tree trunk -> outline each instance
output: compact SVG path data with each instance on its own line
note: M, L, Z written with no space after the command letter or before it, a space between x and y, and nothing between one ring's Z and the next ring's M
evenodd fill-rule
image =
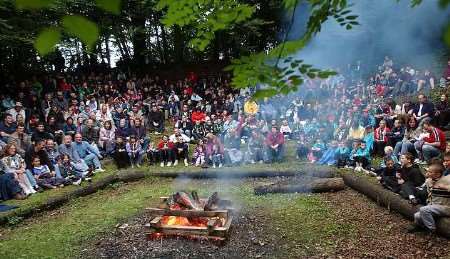
M215 171L204 170L206 171L199 172L187 173L183 172L175 173L170 172L158 173L152 173L152 176L167 178L180 178L199 179L222 178L232 179L247 178L258 178L281 177L285 177L296 176L300 177L304 176L307 177L326 178L330 178L334 177L334 173L329 170L318 170L305 172L299 171L283 171L265 170L248 172L242 171L238 171L234 172L230 171L214 170Z
M132 38L134 63L139 67L140 67L145 64L146 41L145 24L145 20L146 22L145 16L137 15L133 17L132 18L132 22L135 32Z
M105 36L105 51L107 62L110 69L111 67L111 51L109 46L110 36L109 34Z
M278 183L267 185L259 186L254 188L255 195L262 195L270 193L312 193L331 192L343 190L346 187L342 178L328 178L324 179L316 178L310 179L305 179L305 182L293 183L292 184Z
M377 202L378 205L382 206L399 213L405 217L410 220L414 220L414 214L418 211L421 206L412 206L408 201L404 199L399 195L395 193L385 189L381 186L370 182L364 178L349 174L343 175L343 179L346 185L365 195L373 200ZM450 218L445 217L437 219L437 232L441 235L446 237L450 237Z
M174 28L174 53L175 55L174 60L176 64L180 64L184 63L184 54L183 56L184 50L184 37L182 29L179 26L175 25Z

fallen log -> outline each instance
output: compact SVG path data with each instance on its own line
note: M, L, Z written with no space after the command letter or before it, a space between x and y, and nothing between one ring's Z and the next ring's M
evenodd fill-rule
M228 171L222 169L220 170L208 171L210 170L205 169L205 171L199 172L162 172L158 173L156 172L149 174L156 177L171 178L176 178L199 179L208 179L215 178L222 179L220 178L228 179L251 178L261 178L280 177L305 176L321 178L330 178L335 177L333 170L313 170L305 172L303 171L263 171L235 171L235 169Z
M419 210L421 206L412 206L408 201L404 199L399 195L384 188L380 185L371 182L363 177L356 176L351 174L344 174L343 179L345 184L355 190L365 195L373 200L377 202L378 205L385 207L390 211L392 210L400 214L406 218L410 220L414 220L414 214ZM450 218L438 218L437 221L437 233L450 239Z
M267 185L259 186L254 188L255 195L263 195L269 193L312 193L329 192L342 190L346 187L342 178L326 178L322 179L318 178L312 178L308 179L306 177L304 182L291 183L293 184L278 183Z

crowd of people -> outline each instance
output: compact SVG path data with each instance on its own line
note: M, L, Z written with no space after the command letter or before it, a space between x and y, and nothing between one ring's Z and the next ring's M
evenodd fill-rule
M444 130L450 120L450 111L447 95L442 93L439 101L433 102L427 99L430 91L445 92L450 83L450 64L442 77L436 78L428 70L420 71L409 66L399 67L387 56L373 76L363 81L358 66L350 66L336 76L326 79L308 79L298 93L256 101L251 98L252 93L263 85L241 90L232 89L228 75L205 77L190 72L183 80L171 81L147 75L140 77L123 73L76 75L71 74L41 77L19 82L11 82L0 95L0 107L3 119L0 123L0 145L2 156L0 163L0 198L4 200L15 198L22 199L38 191L57 188L70 184L78 184L103 170L101 159L111 156L118 168L139 167L144 163L162 167L181 166L216 167L240 165L246 163L274 163L283 161L288 143L293 147L297 159L306 159L313 163L345 167L377 176L383 186L399 193L413 203L425 202L419 191L426 179L418 165L428 164L444 166L447 146ZM374 155L382 158L380 165L373 162Z

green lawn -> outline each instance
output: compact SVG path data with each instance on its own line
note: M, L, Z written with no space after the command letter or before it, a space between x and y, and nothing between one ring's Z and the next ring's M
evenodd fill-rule
M143 181L125 184L118 183L89 196L73 199L59 209L41 213L23 221L13 214L28 210L52 198L66 194L78 187L71 186L34 195L25 201L8 201L8 204L20 205L19 209L10 212L10 225L0 227L0 258L67 258L80 256L86 245L91 243L97 236L107 232L119 223L142 212L145 207L156 204L160 196L168 195L178 188L187 188L183 183L176 185L171 178L158 178L151 175L155 172L200 172L206 169L189 166L185 167L181 164L176 167L143 166L140 170L149 174ZM250 210L263 208L274 223L274 229L283 229L286 237L286 248L282 250L288 255L307 256L316 250L304 248L322 242L334 234L346 235L353 231L353 227L338 225L335 220L336 216L319 195L277 195L257 196L253 195L253 186L245 182L237 181L237 184L227 185L223 191L238 197L241 202L241 207ZM296 161L293 153L294 143L288 143L286 153L286 162L270 165L265 164L245 165L233 168L224 168L223 173L230 173L242 171L247 172L269 170L273 171L294 170L308 171L324 167L313 166L303 161ZM205 195L218 187L210 181L208 185L200 180L191 180L188 188L200 190L200 195ZM113 165L109 165L106 172L95 176L94 182L109 175L117 173L117 169ZM301 247L292 244L296 243L302 243Z
M83 250L88 244L92 244L97 236L106 233L119 223L143 211L143 208L157 204L158 198L171 193L177 187L170 179L154 178L150 177L143 181L129 184L118 184L89 196L75 199L59 209L31 219L26 220L13 227L5 227L0 230L1 237L0 244L0 258L68 258L82 255ZM307 256L315 252L312 245L324 242L335 234L346 235L353 231L353 227L338 225L335 220L336 217L319 195L277 195L257 196L253 195L253 185L237 181L226 186L222 192L239 198L241 208L248 211L257 210L263 210L272 220L274 226L267 230L278 232L280 236L285 235L286 247L281 250L283 255ZM194 180L189 183L189 189L200 189L200 195L205 195L216 189L217 185L212 181L207 184L203 181ZM301 248L294 244L302 244Z

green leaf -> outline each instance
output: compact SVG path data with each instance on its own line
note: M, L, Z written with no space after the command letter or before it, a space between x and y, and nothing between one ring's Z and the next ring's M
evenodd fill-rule
M100 8L104 10L117 15L118 14L120 14L121 6L121 0L96 0L96 5Z
M55 0L16 0L16 7L19 9L40 9L49 7L54 1Z
M309 78L313 79L317 76L316 75L315 73L309 73L308 71L307 75Z
M99 36L99 30L97 25L93 22L84 17L76 15L71 16L64 16L62 20L62 24L66 32L71 35L78 37L87 47L88 50L91 50L96 42Z
M254 99L261 99L266 97L270 97L274 96L278 93L277 90L273 89L260 89L255 92L253 96Z
M352 29L352 27L349 23L348 25L347 23L346 28L348 30Z
M34 46L41 56L44 56L49 53L53 51L55 45L59 43L61 39L61 33L59 29L57 28L46 28L40 32L34 43Z
M444 41L450 49L450 22L447 26L447 27L444 33Z
M439 5L442 9L446 8L449 4L450 6L450 0L439 0Z
M348 20L354 20L359 16L357 15L351 15L353 16L350 16L344 17Z

